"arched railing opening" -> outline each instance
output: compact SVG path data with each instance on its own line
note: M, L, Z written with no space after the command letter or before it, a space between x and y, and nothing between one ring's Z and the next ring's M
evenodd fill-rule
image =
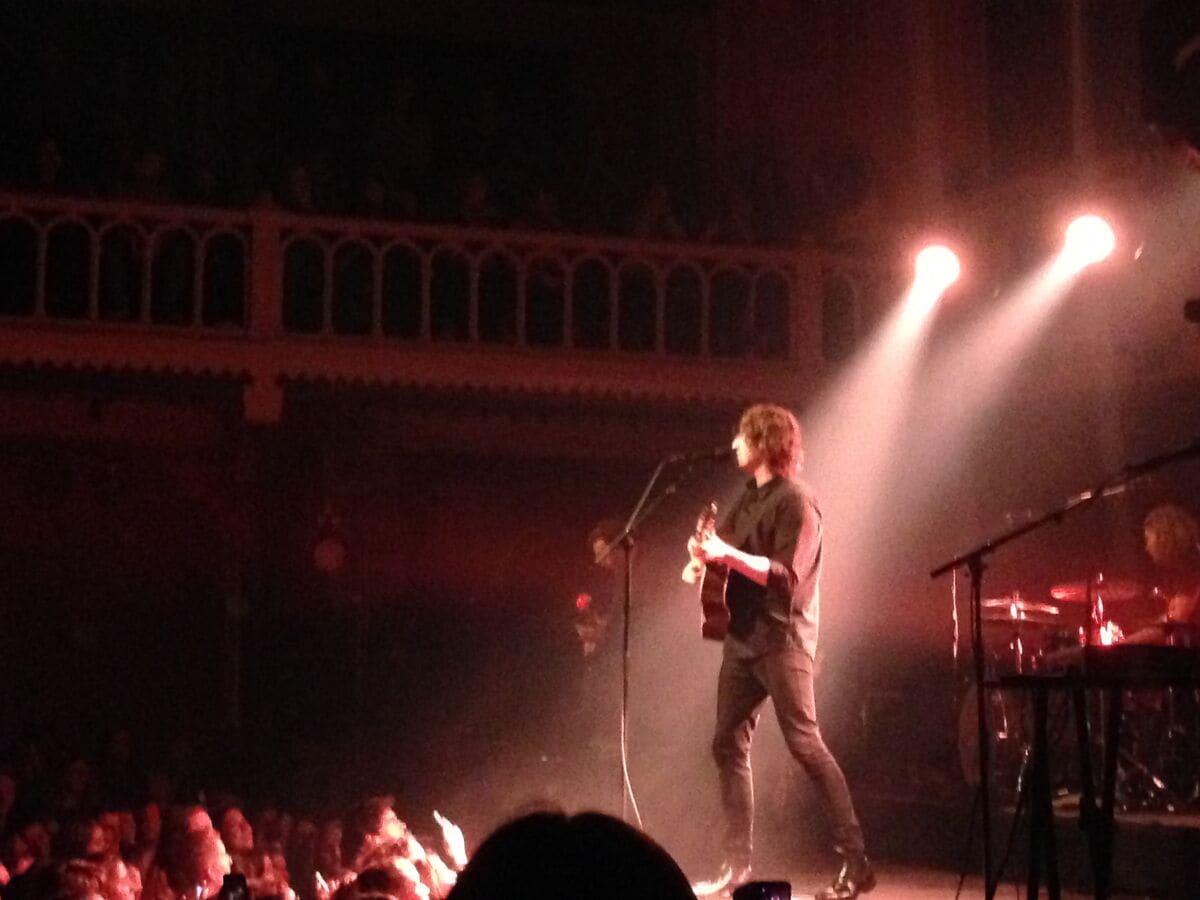
M324 315L325 253L321 245L311 238L296 238L288 243L284 257L283 314L283 324L286 330L301 333L318 333L323 329Z
M106 230L101 237L99 315L101 319L116 321L134 321L141 318L143 311L143 280L145 269L147 238L141 230L129 225L118 225Z
M529 345L545 347L558 347L563 345L564 339L566 293L566 273L561 263L547 259L539 259L534 261L528 270L526 281L526 340Z
M655 346L657 293L653 273L649 266L641 263L634 263L621 271L619 283L619 313L618 346L622 351L645 352L653 350Z
M505 254L490 253L481 261L479 279L479 337L481 341L491 344L513 345L517 343L518 278L515 263Z
M383 257L381 321L383 335L405 339L418 339L422 332L422 268L421 257L415 249L406 245L397 245L388 249Z
M786 359L789 355L791 341L790 288L785 278L777 273L770 272L761 276L756 283L753 306L754 324L754 339L753 356L764 359Z
M375 292L374 287L375 255L367 245L357 241L353 241L342 244L335 250L333 268L333 289L331 322L334 333L341 335L365 335L370 334L375 317L373 308Z
M571 234L537 234L301 215L275 209L215 210L73 198L24 197L0 192L0 316L11 318L86 319L107 324L247 331L260 339L310 334L346 340L443 341L475 347L526 347L548 352L573 349L671 357L786 360L798 357L840 359L854 346L856 289L844 280L827 283L822 299L820 332L799 333L795 286L821 271L842 275L841 260L760 248L655 244Z
M150 320L154 323L178 325L190 324L193 320L196 291L196 267L197 241L187 229L173 228L156 234L152 242Z
M440 247L432 256L431 299L431 324L432 336L435 340L450 341L466 341L470 336L470 263L464 252Z
M612 347L611 323L612 319L612 277L610 269L597 259L585 259L574 269L572 284L572 341L575 346L590 349L599 349Z
M747 355L752 345L753 316L749 281L743 272L725 270L716 274L712 281L710 306L709 349L712 355L722 357L735 357Z
M703 287L699 272L690 267L681 267L673 270L668 277L666 285L664 349L670 354L697 355L702 352L704 311L703 302Z
M827 363L836 364L848 358L853 351L856 341L856 302L857 292L852 281L844 273L829 276L824 282L822 292L821 319L821 339L823 360Z
M69 221L58 223L50 228L47 238L45 280L45 310L47 315L53 318L78 319L87 317L94 294L91 279L93 256L93 246L90 233L81 223Z
M202 300L202 324L209 327L246 327L246 308L245 303L247 262L244 242L236 235L228 233L219 233L209 239L204 257L204 266Z
M0 315L11 316L31 315L36 309L37 250L37 234L31 222L17 218L0 219Z

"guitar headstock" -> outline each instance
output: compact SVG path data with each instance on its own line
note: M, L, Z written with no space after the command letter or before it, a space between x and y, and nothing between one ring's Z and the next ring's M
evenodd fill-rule
M702 540L713 533L715 529L718 509L715 501L710 501L703 509L698 517L696 525L695 534L697 540Z

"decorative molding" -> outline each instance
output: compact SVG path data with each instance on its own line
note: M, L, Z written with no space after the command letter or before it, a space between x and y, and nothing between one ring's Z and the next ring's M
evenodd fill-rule
M877 273L865 262L807 248L788 250L645 241L596 236L463 228L292 214L273 209L225 210L0 193L0 249L34 276L0 300L0 364L226 378L244 382L244 414L252 423L278 422L288 384L300 382L621 398L684 404L809 395L821 375L820 284L831 271L868 285ZM460 259L466 280L449 289L438 278L442 250ZM487 285L490 265L500 259L507 279L499 293ZM590 302L594 332L587 347L576 327ZM87 294L79 298L54 278L63 268ZM314 268L297 273L291 249L304 247ZM392 263L409 266L402 285L386 285ZM538 289L551 318L538 320L531 298ZM548 264L563 276L547 286L537 280ZM63 223L70 223L74 244L61 241ZM398 303L407 326L388 320ZM646 274L637 284L627 278L635 270ZM294 319L305 302L305 325ZM226 257L214 263L218 240Z

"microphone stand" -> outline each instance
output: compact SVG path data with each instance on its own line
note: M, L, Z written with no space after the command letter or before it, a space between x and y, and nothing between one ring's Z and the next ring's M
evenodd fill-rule
M980 778L980 803L982 818L983 861L985 881L985 900L993 900L998 886L992 865L990 795L990 741L985 694L985 663L983 651L982 609L982 578L985 567L985 559L1012 541L1052 522L1061 522L1068 514L1097 500L1123 493L1136 480L1176 461L1200 457L1200 438L1188 445L1129 464L1091 490L1069 497L1064 504L986 540L982 544L932 569L929 576L935 579L964 565L969 572L971 585L972 641L976 693Z
M661 459L658 463L620 533L608 545L602 554L597 557L596 562L601 562L619 545L623 550L623 604L621 698L619 735L620 755L621 819L628 821L628 811L631 805L639 829L643 825L629 777L627 754L627 740L630 662L630 625L632 601L632 552L635 544L634 535L642 524L665 498L675 493L681 483L694 472L702 458L680 454L671 454ZM684 462L684 468L651 500L651 494L667 466Z

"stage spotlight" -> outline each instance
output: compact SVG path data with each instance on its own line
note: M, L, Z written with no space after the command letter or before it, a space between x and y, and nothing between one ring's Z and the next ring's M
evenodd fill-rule
M914 279L906 300L903 320L904 332L916 327L929 313L948 287L958 280L961 270L957 255L945 245L928 245L916 255Z
M922 249L916 257L914 290L929 291L939 295L958 279L961 272L960 264L955 252L943 245L931 245Z
M1090 265L1103 261L1114 251L1116 241L1113 229L1103 218L1095 215L1086 215L1074 219L1066 229L1064 244L1060 256L1063 266L1072 272L1078 272Z

